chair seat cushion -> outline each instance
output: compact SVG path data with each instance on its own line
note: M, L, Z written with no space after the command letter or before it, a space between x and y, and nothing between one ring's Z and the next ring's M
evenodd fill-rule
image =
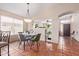
M9 44L6 42L0 42L0 48L5 46Z

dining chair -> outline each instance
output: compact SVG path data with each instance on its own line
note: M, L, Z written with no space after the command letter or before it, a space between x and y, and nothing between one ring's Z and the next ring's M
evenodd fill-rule
M36 42L37 48L38 49L39 49L39 45L40 45L39 41L40 41L41 34L40 33L38 34L33 36L31 42L31 47L29 48L32 48L33 44L34 46Z
M23 41L24 42L23 46L24 44L24 51L25 49L25 41L26 43L26 40L29 45L28 41L32 38L29 36L27 36L22 33L24 32L18 32L20 37L20 40L19 47Z
M10 31L0 31L0 57L1 55L1 48L7 46L8 46L8 57L9 55L9 47L10 35Z

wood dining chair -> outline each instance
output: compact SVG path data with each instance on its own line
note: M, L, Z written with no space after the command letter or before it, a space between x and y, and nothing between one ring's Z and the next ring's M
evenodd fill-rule
M10 35L10 31L0 31L0 57L1 55L1 48L7 46L8 46L8 57L10 55L9 52L9 47Z

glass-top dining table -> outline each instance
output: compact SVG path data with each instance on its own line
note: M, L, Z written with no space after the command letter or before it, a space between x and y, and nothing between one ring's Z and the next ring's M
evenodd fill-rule
M23 34L25 38L29 38L33 36L37 36L36 35L35 33L28 33L30 34L26 33L21 33Z
M28 41L31 41L33 36L36 36L38 34L31 33L27 34L29 33L24 33L23 31L22 35L24 35L24 40L25 38L24 43L24 51L25 49L25 42L26 40L29 45Z

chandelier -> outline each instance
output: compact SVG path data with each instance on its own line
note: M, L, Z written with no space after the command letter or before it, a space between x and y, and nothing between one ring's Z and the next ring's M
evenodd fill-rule
M26 3L27 5L27 15L26 13L27 18L23 20L26 22L31 22L32 20L30 18L29 7L30 3Z

